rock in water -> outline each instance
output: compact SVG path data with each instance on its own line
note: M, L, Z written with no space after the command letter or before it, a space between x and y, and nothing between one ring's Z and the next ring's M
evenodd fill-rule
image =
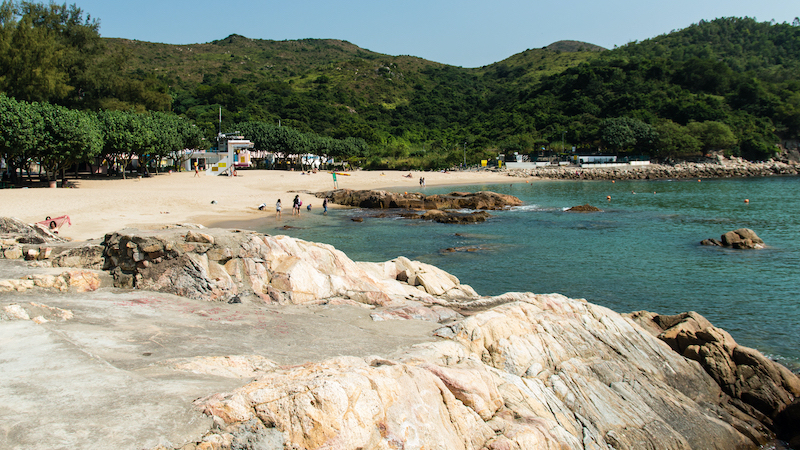
M454 192L444 195L436 195L426 196L420 193L397 193L379 190L361 190L339 189L315 194L318 198L326 198L333 203L348 206L383 209L393 208L430 210L459 209L488 210L497 210L521 205L522 201L514 196L486 191L482 191L474 193Z
M718 246L731 247L737 249L760 249L765 248L764 241L756 235L756 234L753 230L746 228L742 228L728 232L722 235L720 240L712 239L706 239L701 241L701 245Z
M565 211L574 212L601 212L602 210L589 204L583 204L585 205L575 206L570 208Z

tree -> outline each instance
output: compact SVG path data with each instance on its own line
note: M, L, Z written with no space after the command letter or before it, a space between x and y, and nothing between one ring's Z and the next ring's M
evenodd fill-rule
M730 127L723 123L715 121L707 121L703 122L690 122L686 127L692 135L700 141L703 151L716 150L728 150L736 145L738 141Z
M0 93L0 156L8 166L8 175L13 183L16 179L16 168L22 169L27 163L29 157L37 147L42 134L43 123L37 105L18 101Z
M0 5L0 90L18 99L32 101L66 102L70 95L77 99L85 94L85 87L91 80L86 75L100 49L99 23L88 16L84 19L82 10L74 5L39 4L26 1L19 2L3 1Z
M187 119L176 116L175 131L177 134L180 142L177 148L170 153L171 158L177 167L182 167L184 162L189 160L192 156L195 150L200 149L204 140L202 132L197 126Z
M131 111L102 111L98 115L104 137L103 155L110 168L115 168L119 167L125 180L127 168L133 158L143 152L147 145L151 140L152 130L146 127L141 115Z
M62 187L66 181L65 169L79 162L87 161L102 151L103 143L99 120L93 113L86 113L59 106L43 103L38 105L41 112L43 127L43 133L37 151L34 156L45 169L48 180L53 180L61 173ZM52 172L53 178L49 177Z
M685 157L694 155L700 152L702 145L699 139L692 135L687 128L670 120L666 119L656 123L655 129L657 136L655 147L656 151L654 156L665 158Z
M626 117L619 117L604 120L601 125L601 137L604 143L609 147L616 150L621 151L635 150L644 151L651 149L656 140L657 136L655 132L651 126L639 120Z

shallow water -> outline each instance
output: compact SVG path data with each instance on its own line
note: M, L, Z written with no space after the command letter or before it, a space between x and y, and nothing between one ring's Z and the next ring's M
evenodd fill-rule
M512 291L556 292L602 305L622 313L641 310L670 314L693 310L730 332L740 344L756 348L797 371L800 367L800 177L768 178L677 181L595 181L514 183L425 189L425 194L487 190L519 196L526 204L507 211L495 211L486 223L474 225L450 225L393 218L372 218L373 211L336 209L323 216L318 205L298 218L286 214L280 224L299 227L287 230L275 226L272 220L259 231L332 244L356 261L385 261L401 255L435 265L451 273L486 296ZM746 251L700 246L699 241L742 227L751 228L769 245L767 249ZM566 208L587 203L604 209L599 213L569 213ZM366 217L361 224L350 220L354 216ZM444 252L445 248L458 248L464 251Z

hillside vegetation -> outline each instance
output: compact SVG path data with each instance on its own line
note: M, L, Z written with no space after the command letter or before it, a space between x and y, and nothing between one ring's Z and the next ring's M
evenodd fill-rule
M780 140L800 139L800 20L792 24L760 23L750 18L722 18L698 23L671 33L611 50L575 41L560 41L544 48L530 49L488 66L477 68L454 67L410 56L392 56L368 51L348 42L330 39L279 41L251 39L237 35L205 44L171 45L99 37L98 26L73 9L72 26L54 29L55 46L91 49L75 53L74 61L61 61L48 72L29 69L47 60L18 62L30 40L19 37L31 28L14 27L26 18L18 10L16 20L0 20L0 62L13 69L0 75L0 92L24 101L44 101L86 110L171 111L196 123L210 143L219 129L222 110L222 132L283 126L317 138L362 142L350 157L369 167L439 167L460 163L466 154L469 164L503 153L566 152L574 146L581 151L599 151L664 158L685 158L717 150L754 159L770 158ZM15 72L52 73L52 87L45 96L23 77L8 75ZM74 29L83 32L84 40L75 39ZM85 70L75 70L76 60Z

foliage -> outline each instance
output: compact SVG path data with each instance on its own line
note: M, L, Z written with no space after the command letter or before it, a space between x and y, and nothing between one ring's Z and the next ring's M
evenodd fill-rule
M311 133L304 133L289 127L281 127L261 122L245 122L236 125L237 133L241 133L254 143L256 149L265 150L286 155L315 154L342 159L346 159L363 156L367 153L369 147L363 139L349 137L343 140L326 137Z
M128 56L123 52L107 49L99 33L99 23L74 5L43 4L27 1L4 1L0 5L0 91L20 100L47 102L80 109L117 108L123 109L139 107L143 109L165 110L170 108L171 98L164 92L164 88L152 78L138 74L125 74L123 68Z
M60 173L64 179L64 170L80 162L92 162L98 157L106 161L110 167L121 170L123 174L133 158L137 157L147 170L148 162L156 162L167 156L179 162L185 155L184 149L198 148L202 143L200 130L187 120L172 114L158 112L146 113L137 113L133 111L102 111L97 113L81 111L47 103L17 101L0 93L0 154L12 169L23 168L31 163L39 163L44 169L49 180Z
M605 119L601 125L602 140L609 148L621 151L625 151L636 150L642 152L649 152L652 148L657 138L657 134L651 126L645 123L640 120L627 117L620 117Z
M102 138L99 122L94 114L79 111L45 103L41 103L36 106L42 119L42 134L33 157L45 168L49 178L51 171L54 175L61 171L64 179L63 170L79 162L89 161L93 157L99 153L102 147Z
M703 21L681 30L609 51L580 42L560 42L541 49L530 49L491 65L478 68L453 67L409 56L390 56L364 50L346 41L309 39L293 41L255 40L236 35L206 44L168 45L118 39L97 39L97 24L75 7L58 10L69 14L49 23L71 23L70 27L46 26L33 18L50 15L54 7L5 2L0 10L0 60L13 66L23 56L38 65L36 73L48 81L47 98L59 104L94 110L171 111L195 124L207 142L213 142L218 132L237 128L261 148L290 153L311 151L380 167L447 167L464 161L474 165L488 154L542 151L562 152L574 146L583 151L643 152L659 158L687 157L714 150L758 158L771 157L779 139L799 139L800 131L800 27L785 24L761 23L749 18L725 18ZM0 90L19 99L34 99L24 85L0 73ZM144 153L157 159L171 140L164 134ZM18 27L24 21L37 26Z

